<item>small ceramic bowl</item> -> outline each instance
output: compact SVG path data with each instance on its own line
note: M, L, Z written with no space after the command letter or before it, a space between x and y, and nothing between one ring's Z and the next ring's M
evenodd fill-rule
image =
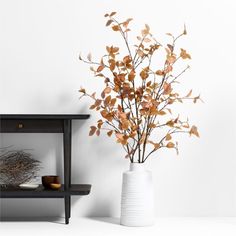
M51 183L50 186L51 189L55 190L59 190L61 188L61 184L53 183Z
M42 176L42 184L44 187L44 188L48 189L52 189L51 186L51 184L60 184L60 180L59 176L53 175L49 176Z

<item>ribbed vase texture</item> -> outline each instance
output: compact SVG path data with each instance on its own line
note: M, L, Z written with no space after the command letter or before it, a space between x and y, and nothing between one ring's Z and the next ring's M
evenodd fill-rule
M154 210L153 187L152 176L151 172L146 170L143 164L135 163L131 163L130 170L123 173L122 195L121 202L121 217L120 221L121 225L130 226L146 226L154 224Z

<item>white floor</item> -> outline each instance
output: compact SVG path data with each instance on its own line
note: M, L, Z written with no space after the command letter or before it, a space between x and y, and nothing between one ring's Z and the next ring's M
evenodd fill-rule
M9 236L13 235L22 236L20 235L43 236L61 236L78 235L85 236L89 235L102 236L125 235L129 236L136 235L149 236L153 235L158 236L232 236L236 236L236 218L205 218L157 218L155 226L134 228L121 226L119 224L119 219L111 218L72 218L69 225L64 225L62 219L53 222L47 221L4 221L0 223L0 236L5 235Z

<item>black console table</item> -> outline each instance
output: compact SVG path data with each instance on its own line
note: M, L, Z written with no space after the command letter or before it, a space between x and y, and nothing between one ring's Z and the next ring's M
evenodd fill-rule
M85 184L71 184L71 154L72 124L72 120L82 120L87 119L91 116L87 114L56 115L42 114L26 114L28 115L22 114L17 115L13 114L5 114L0 116L0 132L3 133L63 133L64 166L64 183L60 190L46 190L40 185L37 189L33 190L29 190L13 189L6 187L0 189L0 198L64 198L65 206L65 223L68 224L71 213L71 195L87 195L90 193L91 185Z

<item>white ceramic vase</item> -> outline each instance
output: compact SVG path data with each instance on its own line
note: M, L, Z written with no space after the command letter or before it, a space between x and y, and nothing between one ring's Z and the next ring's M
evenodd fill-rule
M154 200L153 187L152 176L151 172L146 170L144 164L140 163L130 163L130 170L123 173L122 195L121 202L121 213L120 224L126 226L148 226L154 224Z

